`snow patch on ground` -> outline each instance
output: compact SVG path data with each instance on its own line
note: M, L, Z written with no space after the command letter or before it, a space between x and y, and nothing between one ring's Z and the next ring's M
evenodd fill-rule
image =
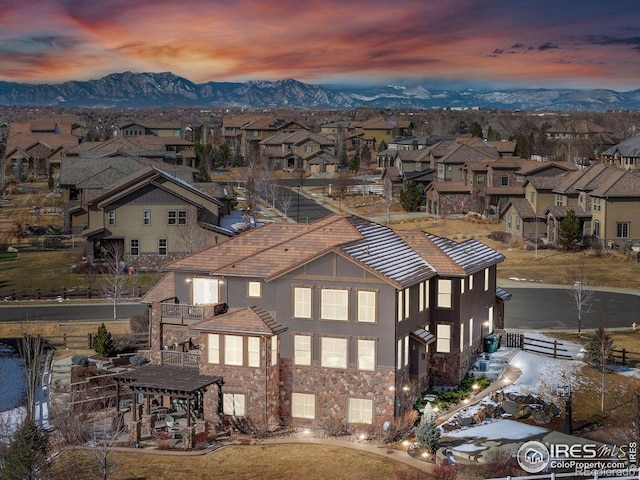
M0 440L10 438L11 435L22 422L26 414L26 410L23 405L26 392L25 383L24 370L22 360L13 349L0 343Z
M548 429L536 426L526 424L511 420L503 419L484 423L480 425L447 433L446 437L458 438L462 438L471 440L475 439L490 440L525 440L533 436L542 435L548 432ZM458 445L454 449L459 450Z

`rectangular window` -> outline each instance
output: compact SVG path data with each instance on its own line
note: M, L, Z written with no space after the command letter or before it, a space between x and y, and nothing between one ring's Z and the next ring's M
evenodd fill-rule
M531 191L530 194L530 202L533 206L535 203L535 191Z
M404 302L403 299L403 291L401 290L397 292L397 321L400 322L404 318L403 311Z
M321 318L327 320L335 320L348 321L348 290L322 289L321 294Z
M260 367L260 337L248 337L248 342L247 346L248 354L248 367Z
M509 184L509 177L507 176L501 176L501 186L508 186Z
M162 238L158 239L158 255L165 256L167 255L168 245L167 239L165 238Z
M630 222L616 222L616 237L619 238L629 238L630 230Z
M460 351L462 352L464 349L464 325L462 322L460 325L460 336L459 340L460 346Z
M419 286L419 310L424 312L425 308L425 287L424 283L420 283Z
M512 216L511 214L507 214L507 228L510 229L511 229L512 225Z
M452 281L450 280L438 279L438 287L437 308L452 308Z
M116 224L116 212L115 210L111 210L107 212L108 224L108 226L115 226Z
M489 289L489 287L490 273L488 268L485 268L484 273L484 291L488 291Z
M460 282L460 291L461 295L465 293L465 283L466 281L463 277Z
M243 337L239 336L231 335L226 335L224 338L225 349L224 350L224 364L229 365L234 365L239 366L243 365Z
M294 318L311 318L311 288L301 287L294 287Z
M321 365L322 367L347 369L347 339L343 338L339 338L323 337L321 340Z
M596 220L595 220L593 224L593 233L594 235L599 237L600 235L600 221Z
M185 210L181 210L179 211L178 212L178 224L181 225L187 225L187 211Z
M373 404L372 400L367 399L363 399L349 398L349 410L348 419L349 423L356 423L371 424L373 419L372 416L372 410Z
M484 184L484 175L479 174L479 175L476 176L476 182L478 186L480 186Z
M305 335L294 335L294 356L293 361L295 365L300 365L311 366L311 336Z
M357 316L358 322L363 322L372 323L376 322L376 302L377 296L376 292L370 291L358 291L357 295L358 301L358 311Z
M404 339L404 367L408 366L409 362L409 337L407 334Z
M593 197L593 210L597 212L601 212L602 208L602 198L597 197Z
M219 283L218 279L203 278L195 277L192 280L193 289L192 296L192 301L194 305L205 304L218 303L219 299Z
M517 214L516 219L516 231L520 231L521 219Z
M315 395L311 394L292 393L292 417L296 418L300 418L315 419Z
M474 321L472 316L469 320L469 346L472 347L473 345L473 325Z
M245 395L241 394L227 393L223 393L223 413L230 416L237 417L243 417L246 415L245 404Z
M436 351L442 353L450 353L451 325L445 324L438 324L436 328L436 334L437 338Z
M143 213L143 225L147 226L150 225L151 221L151 214L150 210L144 210Z
M555 205L558 206L563 206L563 196L560 194L556 194L555 197Z
M405 319L409 317L410 313L410 290L405 288L404 293L404 317Z
M219 334L207 334L207 349L208 355L207 357L208 363L216 364L220 364Z
M358 369L361 370L371 371L375 370L376 344L375 340L363 340L359 339L357 342L357 353Z
M472 290L474 286L474 275L472 274L471 276L470 274L468 278L469 282L469 290Z
M130 239L130 254L133 256L138 256L139 254L139 239Z
M430 306L430 281L428 280L424 282L425 293L425 297L424 308L425 310L429 308Z
M271 338L271 366L273 366L278 365L279 353L279 337L275 336Z
M174 210L169 210L168 213L168 219L167 221L168 225L176 225L177 223L177 212Z
M261 291L261 282L255 281L249 281L248 284L248 297L255 298L259 298L262 296Z
M403 343L402 339L398 339L397 342L397 369L401 369L402 367L402 361L403 347Z

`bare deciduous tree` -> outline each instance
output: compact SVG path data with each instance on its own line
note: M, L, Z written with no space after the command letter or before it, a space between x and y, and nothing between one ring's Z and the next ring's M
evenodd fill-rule
M583 256L581 263L576 267L567 269L567 276L572 285L568 290L571 300L572 306L576 314L578 323L578 335L581 336L582 320L591 310L595 292L590 286L589 278L586 269L585 261Z
M383 182L383 187L384 203L386 219L386 226L390 226L391 216L391 206L393 199L393 188L391 180L389 176L385 176Z
M292 206L293 195L290 189L284 187L280 187L279 192L279 201L280 207L285 217L288 218L288 212Z
M125 264L124 261L124 248L121 242L109 242L104 249L105 271L102 288L103 292L110 300L113 306L113 318L117 319L117 306L120 299L126 292L127 281L127 277L123 272Z
M213 244L214 242L213 235L199 225L195 210L189 210L186 220L186 223L178 225L177 231L178 235L178 248L186 254L191 254Z

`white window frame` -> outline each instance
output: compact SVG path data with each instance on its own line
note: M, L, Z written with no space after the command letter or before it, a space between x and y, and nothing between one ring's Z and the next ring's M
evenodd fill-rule
M377 320L377 292L373 291L359 290L357 293L357 306L358 310L357 315L357 321L365 323L375 323Z
M374 371L376 366L376 340L357 339L357 366L358 370L369 371Z
M294 318L303 318L308 319L312 318L312 289L309 287L294 287Z
M234 393L223 393L223 413L226 415L236 417L246 417L246 397L244 394Z
M345 289L335 289L323 288L321 291L321 317L323 320L348 321L349 313L349 291Z
M426 280L424 283L425 295L424 302L424 306L423 310L426 310L430 308L430 280Z
M261 345L260 338L251 336L247 338L247 363L249 367L260 367L261 361Z
M280 341L278 336L275 336L271 337L271 366L273 366L278 365L279 357L279 352L280 348L279 345L279 341Z
M438 279L437 308L452 308L453 303L452 300L452 279Z
M459 344L460 349L460 353L464 351L464 323L461 322L460 325L460 336L459 340L460 346Z
M244 337L236 335L225 335L224 342L224 365L242 366L243 364Z
M310 366L312 359L312 337L308 335L294 335L294 356L293 361L294 365Z
M177 224L180 225L187 225L187 211L185 210L178 210L177 215Z
M436 324L436 351L439 353L451 353L451 324Z
M149 210L143 210L143 226L150 226L151 224L151 211Z
M489 268L485 268L484 273L484 291L488 291L489 289L489 285L490 275Z
M114 210L109 210L107 213L107 225L110 226L115 226L116 224L116 211Z
M348 362L348 341L346 338L330 337L321 337L321 366L327 368L346 369Z
M404 317L403 311L404 303L403 296L403 292L404 291L400 290L397 293L397 320L398 322L402 321Z
M473 317L470 317L469 322L469 341L468 343L471 348L473 345L473 331L474 321Z
M404 367L408 366L409 362L409 337L408 335L404 337Z
M396 367L399 371L402 367L402 362L403 346L403 342L402 338L401 338L397 340L397 360Z
M248 284L248 297L251 298L261 298L262 296L262 283L258 281L249 281Z
M470 274L472 275L469 275L468 280L469 285L468 286L468 290L471 291L474 287L474 274Z
M348 418L348 422L351 423L372 424L373 418L373 401L370 399L365 399L349 398Z
M461 295L465 293L465 279L463 278L460 283L460 293Z
M192 302L194 305L207 304L214 304L219 302L219 280L214 278L193 277L192 282Z
M166 256L168 253L168 242L167 238L159 238L158 241L158 255L162 256Z
M177 225L177 211L175 210L168 210L167 213L167 225Z
M291 414L293 418L315 419L315 394L309 394L293 392L291 400L292 407Z
M404 317L405 319L409 318L410 314L410 291L408 288L404 290Z
M207 334L207 362L213 364L220 364L220 341L219 334Z
M422 281L419 285L419 309L421 312L425 310L425 285Z
M137 238L134 238L130 239L130 255L133 256L139 256L140 248L140 240Z

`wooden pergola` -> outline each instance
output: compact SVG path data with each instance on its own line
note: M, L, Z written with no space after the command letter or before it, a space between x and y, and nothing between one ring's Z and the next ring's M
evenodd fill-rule
M153 365L149 364L129 371L117 374L113 377L116 381L116 408L120 407L120 386L125 385L131 390L132 398L132 409L133 421L138 421L137 400L139 394L143 394L146 413L151 415L151 398L159 395L161 399L165 396L175 399L186 399L186 411L187 425L191 426L191 406L193 401L197 405L196 412L202 418L202 398L208 387L213 384L218 385L219 403L219 409L222 410L222 386L224 382L222 377L214 376L200 375L197 369L183 367L163 365Z

